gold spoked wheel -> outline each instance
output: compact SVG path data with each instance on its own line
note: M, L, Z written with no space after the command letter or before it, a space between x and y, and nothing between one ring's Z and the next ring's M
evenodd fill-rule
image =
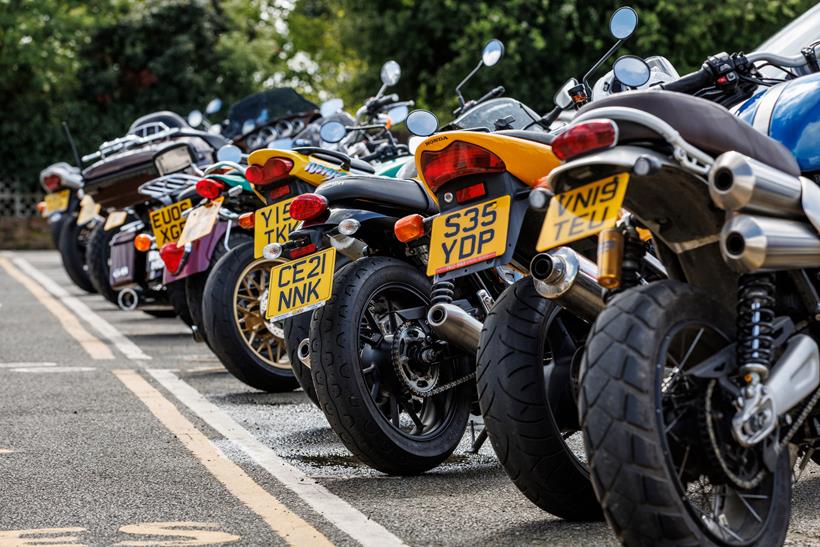
M234 290L234 318L237 329L241 334L246 345L265 363L276 368L290 370L290 361L285 347L284 332L281 324L266 322L264 316L264 310L266 306L267 292L270 268L278 262L264 259L258 259L246 266L239 277Z

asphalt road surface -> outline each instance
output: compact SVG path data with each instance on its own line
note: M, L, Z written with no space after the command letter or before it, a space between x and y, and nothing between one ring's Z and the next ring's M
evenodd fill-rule
M617 543L604 523L568 523L539 510L518 492L500 468L488 442L478 455L469 454L470 432L447 463L421 477L389 478L362 465L347 451L303 393L268 394L255 391L228 375L204 344L195 343L180 320L153 318L142 312L121 312L98 296L84 294L70 283L55 252L0 253L0 547L23 545L328 545L604 545ZM795 487L789 544L820 544L820 468L811 463Z

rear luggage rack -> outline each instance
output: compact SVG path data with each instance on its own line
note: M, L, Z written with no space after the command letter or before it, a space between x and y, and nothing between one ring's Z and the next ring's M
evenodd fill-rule
M181 131L181 128L169 128L165 123L158 122L151 122L141 125L134 129L134 132L119 138L102 143L97 152L82 157L83 164L96 161L112 154L140 145L168 138Z
M175 173L162 176L151 180L141 185L138 190L139 193L159 201L170 201L171 196L179 193L195 185L200 177L193 175L181 173Z

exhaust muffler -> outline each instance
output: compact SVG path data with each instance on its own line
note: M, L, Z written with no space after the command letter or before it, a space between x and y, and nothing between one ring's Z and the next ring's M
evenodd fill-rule
M453 304L443 303L437 303L430 308L427 315L427 320L435 333L449 343L470 354L474 354L478 348L480 335L483 324L461 308Z
M726 262L740 271L751 272L766 270L813 268L820 267L820 238L812 225L804 222L751 215L739 214L729 219L722 230L720 240L721 252Z
M530 265L530 270L536 290L542 297L552 300L570 311L592 321L604 309L603 288L598 282L598 269L596 264L568 247L560 247L535 256Z
M299 360L305 367L310 368L310 342L309 338L304 338L299 344L297 348L297 355Z
M731 150L718 157L709 173L709 191L714 204L727 211L762 213L784 218L802 218L804 214L802 203L803 186L800 177L790 175L754 159Z
M124 311L132 311L137 309L140 304L141 298L141 292L132 288L126 288L119 291L117 295L117 303L120 309Z

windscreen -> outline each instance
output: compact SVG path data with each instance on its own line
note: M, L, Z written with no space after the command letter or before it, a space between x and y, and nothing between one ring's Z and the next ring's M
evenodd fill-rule
M318 106L307 100L291 88L280 88L258 93L247 97L232 105L229 111L226 125L223 129L222 135L228 138L234 138L246 132L243 128L249 121L255 127L276 119L291 115L318 110Z
M518 101L510 98L498 98L481 103L456 119L449 125L459 129L470 129L485 128L491 131L496 131L496 121L509 117L512 119L510 125L512 129L525 129L538 130L539 126L533 124L539 117L536 113Z

